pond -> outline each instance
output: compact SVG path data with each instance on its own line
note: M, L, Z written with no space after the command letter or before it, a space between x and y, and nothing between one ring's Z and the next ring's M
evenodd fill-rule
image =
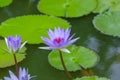
M96 52L99 57L99 60L95 66L91 68L92 71L94 75L101 77L106 77L110 79L111 80L119 80L120 78L120 73L119 75L120 69L120 38L115 36L107 35L102 33L95 28L92 21L97 14L93 13L90 13L90 14L82 16L83 17L69 18L65 18L63 17L61 18L67 21L72 25L71 30L71 34L74 34L75 32L75 37L80 37L80 39L75 42L75 45L80 46L82 46L94 51L95 52ZM50 52L51 51L47 50L38 49L38 47L43 46L45 45L41 43L37 44L31 44L27 43L26 46L27 50L26 51L26 58L22 61L19 64L19 66L27 68L29 73L33 76L37 76L35 78L35 80L69 80L64 72L55 68L50 65L48 60L48 56ZM10 18L14 18L18 16L29 15L35 15L44 14L40 12L39 12L37 8L37 3L38 5L39 0L13 0L13 2L8 6L0 8L0 21L1 23L6 20ZM1 68L0 69L0 79L3 79L4 76L9 76L8 70L15 72L15 66L9 66L11 67ZM75 77L81 77L82 75L79 70L77 71L73 72L69 72ZM2 39L3 39L2 35L1 38ZM23 33L25 33L24 31ZM31 36L30 34L29 36ZM0 63L2 63L1 61ZM29 32L29 29L28 30ZM12 33L12 30L11 31Z

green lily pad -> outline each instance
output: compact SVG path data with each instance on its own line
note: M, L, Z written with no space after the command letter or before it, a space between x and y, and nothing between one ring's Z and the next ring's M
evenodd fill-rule
M98 0L97 6L93 12L96 13L101 13L107 11L105 10L114 11L120 11L120 7L119 3L120 5L120 0L105 0L107 1L102 0Z
M107 1L103 0L97 0L97 6L93 12L96 13L101 13L110 8L111 6L111 4L113 0L105 0Z
M68 51L69 49L71 53L70 54L68 53L64 53L63 51L62 55L63 53L63 58L66 66L68 70L69 71L73 71L80 70L81 69L80 65L81 66L86 69L86 68L90 68L94 66L95 66L98 61L98 57L96 53L93 51L81 46L77 46L73 45L69 47L68 46ZM55 50L51 52L48 57L49 61L50 64L54 67L60 70L64 70L63 69L60 58L59 53L57 50Z
M95 0L86 0L88 1L84 0L58 0L60 1L54 0L40 0L39 4L38 5L38 10L42 12L47 14L56 16L69 17L78 17L89 14L92 10L93 12L93 9L95 9L97 1Z
M114 0L112 3L110 10L111 11L120 11L120 0Z
M0 0L0 7L3 7L8 6L11 2L12 4L12 0Z
M8 51L8 49L4 40L0 40L0 68L3 68L8 67L14 65L15 65L13 54L10 54ZM26 48L25 47L23 48L17 53L16 52L17 62L21 62L24 58L25 60L25 54L21 54L21 53L25 53Z
M4 22L2 22L2 24L0 26L0 35L4 37L11 35L16 35L16 34L21 36L24 42L25 41L26 41L27 39L28 43L33 44L37 44L42 42L44 41L40 39L40 36L47 36L47 31L49 28L54 29L56 27L61 26L59 27L65 28L70 27L70 25L67 21L60 18L53 17L53 16L37 15L30 15L26 16L23 16L9 19Z
M96 29L97 29L103 33L106 34L116 36L120 36L120 19L119 15L120 17L120 12L107 12L102 14L101 14L95 17L93 21L93 23Z
M100 78L97 76L85 76L81 78L77 78L73 80L111 80L109 79L104 77L100 77Z

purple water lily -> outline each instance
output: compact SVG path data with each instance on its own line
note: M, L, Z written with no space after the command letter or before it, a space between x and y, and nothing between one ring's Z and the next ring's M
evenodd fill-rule
M65 47L70 45L77 41L79 38L71 39L74 37L74 33L70 38L70 34L71 30L70 28L65 29L67 30L62 29L61 30L60 27L56 28L55 28L53 32L50 28L48 31L49 39L44 37L40 37L42 38L43 41L44 39L44 43L50 47L38 47L41 49L46 49L50 50L55 49L60 49L60 50L65 52L70 53L69 50L68 51Z
M6 43L10 53L14 53L22 48L26 43L26 40L22 45L21 42L22 40L20 36L14 36L16 37L10 36L7 38L5 38Z
M21 67L19 70L19 76L18 77L11 71L9 71L9 73L10 77L4 77L4 80L29 80L33 77L29 77L31 76L29 75L27 70L24 68L22 69Z

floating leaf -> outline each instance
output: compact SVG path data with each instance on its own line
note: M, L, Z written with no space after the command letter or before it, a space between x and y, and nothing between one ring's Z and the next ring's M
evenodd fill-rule
M73 80L111 80L109 79L104 77L100 77L100 78L97 76L85 76L81 78L77 78Z
M8 6L11 2L12 4L12 0L0 0L0 7L3 7Z
M52 28L57 27L59 26L65 28L69 27L70 26L68 22L67 21L60 18L53 17L53 16L37 15L31 15L27 16L23 16L10 19L7 20L1 24L0 29L0 35L4 37L11 35L16 35L16 34L21 36L24 42L25 41L26 41L27 39L28 43L35 44L33 43L37 44L42 42L42 39L41 41L40 36L47 36L47 31L49 28L54 29Z
M1 40L0 41L0 68L3 68L11 66L15 64L13 54L10 54L8 51L7 47L5 43L5 41ZM25 58L25 54L18 54L20 53L24 53L26 49L25 47L23 48L16 54L17 60L19 62L20 62Z
M120 0L113 0L110 10L111 11L120 11Z
M96 3L96 0L86 0L88 1L84 0L58 0L60 1L56 0L40 0L39 4L38 5L38 10L42 12L47 14L56 16L69 17L78 17L89 14L93 9L95 9L97 1Z
M105 0L107 1L102 0L98 0L98 3L96 4L98 4L96 8L93 12L96 13L101 13L107 10L112 11L120 11L120 7L119 3L120 5L120 0Z
M71 53L70 54L66 53L63 52L62 55L63 53L63 58L66 66L69 71L74 71L79 70L81 69L80 65L81 66L86 69L86 68L90 68L94 66L94 64L95 66L98 60L98 57L96 53L94 52L93 51L81 46L77 46L79 47L73 45L73 46L68 47L68 49L69 49ZM49 61L50 64L54 67L58 69L63 70L63 69L59 55L59 52L56 50L55 50L51 52L48 57Z
M119 15L120 17L120 12L107 12L102 14L101 14L95 17L93 21L93 23L96 29L97 29L103 33L106 34L116 36L120 36L120 19Z
M107 1L102 0L98 0L97 6L95 10L92 12L96 13L100 13L103 12L111 7L111 2L114 0L105 0Z

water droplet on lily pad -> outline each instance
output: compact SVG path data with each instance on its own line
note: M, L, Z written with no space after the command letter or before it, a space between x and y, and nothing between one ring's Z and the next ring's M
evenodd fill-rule
M78 17L89 14L91 12L94 10L97 4L97 1L95 0L58 0L60 1L56 0L40 0L39 4L38 5L38 9L39 11L44 13L47 14L56 16L69 17Z
M76 80L111 80L105 77L92 76L84 76L84 77L73 79Z
M60 26L62 28L66 28L70 27L70 24L65 20L60 18L52 17L54 16L38 15L28 15L26 16L22 16L14 18L11 18L3 22L2 23L0 26L0 36L5 37L9 36L10 35L19 35L21 36L23 40L21 41L25 42L23 41L28 41L28 43L33 44L38 44L43 42L43 40L39 37L42 36L47 36L47 31L50 27L50 29L54 29L56 27Z
M71 53L70 54L62 52L64 61L66 66L69 72L70 71L76 71L81 69L81 67L79 66L81 66L86 69L86 68L90 68L94 66L95 66L99 59L97 54L93 51L84 47L80 46L77 46L73 45L71 46L70 46L66 49L70 50ZM60 58L59 53L57 50L55 50L51 52L48 57L49 61L49 62L51 65L52 66L56 68L56 69L63 70L63 69Z
M8 4L12 3L13 0L0 0L0 7L4 7L10 5Z
M96 29L97 29L103 33L106 34L116 36L120 36L120 19L119 15L120 17L120 12L106 12L102 14L97 15L94 19L93 22L93 23Z
M14 65L15 65L13 54L10 54L8 51L8 49L4 40L0 40L0 68L3 68L8 67ZM25 59L25 53L26 49L24 46L17 54L16 52L17 61L20 62L24 59Z

